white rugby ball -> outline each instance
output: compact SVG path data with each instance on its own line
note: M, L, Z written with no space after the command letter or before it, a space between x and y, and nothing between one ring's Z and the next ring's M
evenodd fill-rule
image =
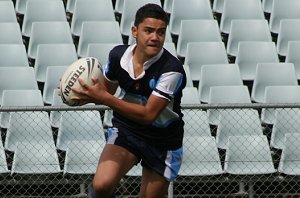
M79 78L83 80L87 85L91 85L93 84L92 80L92 76L98 77L101 81L103 77L103 71L102 67L97 58L91 57L84 57L86 58L81 58L72 63L66 70L63 75L61 79L60 85L61 95L62 101L66 104L70 106L77 106L87 104L80 101L70 99L74 96L76 96L76 93L72 91L73 86L74 87L79 89L83 89L79 82L78 80Z

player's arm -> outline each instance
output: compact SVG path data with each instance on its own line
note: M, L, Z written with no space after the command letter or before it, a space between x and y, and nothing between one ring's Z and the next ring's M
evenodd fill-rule
M86 85L82 79L79 79L79 81L84 90L80 90L75 88L71 89L79 95L71 99L84 100L98 104L102 104L108 106L122 115L139 123L144 124L150 124L157 118L160 113L168 104L170 100L152 94L148 99L147 103L144 105L127 102L116 97L112 94L117 87L118 84L112 83L107 80L104 80L100 82L97 78L93 78L94 84L95 85L91 86Z
M103 104L110 107L115 111L116 111L120 114L130 119L142 124L150 124L155 121L155 120L159 115L164 108L168 105L169 101L169 100L160 97L153 94L150 95L146 104L144 105L137 104L128 102L125 101L112 96L113 95L107 94L104 98L103 96L102 104Z

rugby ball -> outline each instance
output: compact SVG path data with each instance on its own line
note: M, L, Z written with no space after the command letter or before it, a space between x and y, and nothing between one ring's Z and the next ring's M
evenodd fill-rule
M71 90L74 87L79 89L83 89L78 80L79 78L83 80L87 85L91 85L93 84L92 79L93 76L97 77L98 75L99 80L102 80L103 76L103 71L102 67L97 58L91 57L84 57L86 58L81 58L77 60L70 65L68 66L61 79L60 86L61 95L62 101L66 104L70 106L78 106L87 104L83 102L78 100L72 100L71 98L77 94Z

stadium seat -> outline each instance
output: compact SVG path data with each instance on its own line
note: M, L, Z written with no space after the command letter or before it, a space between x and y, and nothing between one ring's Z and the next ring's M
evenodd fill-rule
M120 45L123 43L116 44L118 43L89 43L87 49L87 54L86 56L94 57L97 58L100 63L103 67L104 69L104 67L107 63L109 55L109 53L115 46Z
M23 15L25 14L26 6L26 5L28 1L33 1L31 0L15 0L15 10L17 15ZM47 1L49 0L45 0ZM71 1L73 0L69 0Z
M77 176L90 175L90 176L95 174L99 162L99 158L102 151L106 143L104 138L102 141L96 140L79 140L69 141L67 144L66 157L65 157L63 173L65 177L77 175Z
M209 96L210 92L210 88L214 86L236 85L243 85L238 66L235 64L217 64L215 65L203 65L201 69L200 78L198 89L200 100L203 103L207 103L208 101Z
M189 66L191 73L192 80L196 81L200 79L200 73L202 65L217 64L229 64L228 60L225 46L223 42L191 42L187 44L186 56L185 57L184 64Z
M280 21L280 23L277 41L277 51L280 56L286 56L287 54L288 46L288 42L291 41L300 41L300 16L299 19L284 19Z
M51 126L55 128L59 128L60 125L61 111L51 111L50 114L50 122ZM66 104L64 104L61 98L58 94L59 90L60 91L59 89L55 89L53 92L53 96L51 106L66 106Z
M267 86L265 89L264 103L267 104L289 103L299 103L300 101L300 86L296 85L293 85L289 86ZM276 116L275 113L276 113L276 109L272 108L263 108L261 114L261 119L262 123L269 124L274 124Z
M299 13L300 7L300 1L296 0L290 0L286 1L280 0L273 0L273 6L271 10L270 17L269 25L270 27L270 31L275 34L279 34L280 22L283 19L300 19L300 11Z
M273 126L271 135L270 146L273 148L279 149L283 149L284 147L284 139L286 134L291 133L300 133L299 129L300 125L299 121L300 117L300 112L299 108L280 108L275 110L275 121Z
M113 7L112 2L109 0L100 1L96 0L76 0L76 2L71 22L71 33L75 36L80 37L81 31L82 26L83 22L92 21L115 21L115 19Z
M164 0L163 8L165 11L166 12L170 14L172 10L173 1L175 0Z
M294 67L295 66L291 63L258 63L257 66L251 94L251 98L253 102L264 103L265 89L267 86L282 85L298 85L298 84Z
M249 0L245 1L235 0L224 0L223 10L220 23L220 31L225 34L230 34L231 30L230 29L232 20L245 20L252 19L261 20L265 19L261 4L261 0ZM250 26L254 29L255 26Z
M218 22L215 20L182 20L179 32L180 32L178 37L177 48L177 55L180 57L184 57L186 56L187 44L190 42L222 42L222 40L218 25ZM202 28L197 28L200 27Z
M271 13L273 5L273 1L275 0L262 0L262 8L265 13Z
M6 31L0 31L0 44L23 44L23 41L20 27L18 23L14 22L10 23L11 22L0 22L0 29Z
M171 34L174 35L179 35L180 33L180 28L182 19L183 20L198 20L202 19L207 20L214 20L213 16L212 11L209 0L184 0L186 1L178 0L173 0L172 9L170 13L170 20L169 25ZM191 29L189 29L189 31L194 31ZM198 30L197 28L196 33Z
M272 159L271 153L267 138L265 135L254 135L248 136L233 136L229 137L228 144L228 148L226 151L224 170L227 173L235 175L258 175L271 174L276 172Z
M192 87L186 86L182 91L181 105L182 104L200 104L200 101L197 88L196 87Z
M188 65L183 65L184 70L186 74L187 82L186 83L186 87L193 87L194 86L193 83L191 76L190 69Z
M204 111L200 109L182 109L182 112L184 115L183 119L185 123L184 128L184 135L185 137L189 136L193 137L198 136L211 136L210 128L206 111Z
M55 142L43 141L38 142L18 142L16 148L13 159L11 173L13 176L18 175L30 176L31 177L35 175L40 178L47 178L44 176L51 176L55 177L63 173L60 167L59 160L54 143Z
M6 106L10 106L14 107L21 106L25 107L28 106L44 106L44 104L42 98L42 94L40 90L5 90L3 91L2 100L2 107ZM8 128L9 122L9 118L10 112L0 112L0 127L3 128Z
M10 173L10 169L9 171L7 161L6 157L6 154L3 146L2 139L0 139L0 178L4 178Z
M34 22L32 26L31 36L29 42L27 54L29 58L34 59L36 58L37 54L37 49L39 44L73 44L73 40L68 22Z
M125 0L117 0L115 1L115 5L114 12L117 13L122 14L123 9Z
M253 20L247 19L249 20L232 20L230 30L228 37L227 50L227 54L231 56L236 56L238 52L238 46L239 42L244 41L261 41L272 42L272 37L269 29L267 20Z
M208 100L208 104L227 104L232 103L230 104L243 103L251 103L251 99L249 91L247 86L242 85L238 85L236 86L232 85L230 86L214 86L210 88L210 92ZM222 109L207 109L208 119L210 124L214 125L218 125L219 123L219 111L222 111Z
M120 28L118 22L116 21L101 21L97 22L84 22L82 26L82 30L78 45L77 52L78 56L81 57L86 57L87 55L88 44L95 43L111 43L116 44L123 43L122 36L120 32Z
M210 136L199 136L196 135L192 136L185 136L183 140L184 153L181 166L179 173L180 176L193 176L198 178L200 176L208 176L219 175L223 174L221 163L218 151L214 137Z
M76 0L67 0L66 7L66 12L72 14L73 14L75 6Z
M68 66L51 66L47 68L46 73L45 81L43 89L43 100L45 104L52 104L53 100L53 93L56 88L57 90L58 84L59 86L59 81L65 71L66 71L67 67Z
M99 111L92 111L86 110L88 111L69 111L61 112L61 116L60 125L58 131L56 146L58 150L67 151L67 144L69 141L80 140L89 140L102 141L105 139L104 132L100 115ZM84 117L86 119L81 119Z
M48 67L57 66L68 66L78 59L77 56L76 49L74 44L61 44L57 43L59 44L39 44L37 48L37 55L35 60L34 69L36 78L38 82L40 82L44 83L46 80L46 72Z
M29 144L33 144L41 142L47 142L47 144L54 145L54 141L49 117L47 112L35 111L36 112L29 111L24 112L11 112L10 115L9 125L8 126L4 144L5 149L11 151L16 151L18 143L24 143L28 142Z
M300 156L299 150L300 144L300 134L298 133L286 133L285 136L284 143L280 160L278 168L279 173L284 173L282 174L296 176L300 175L300 168L299 164Z
M139 1L133 0L125 0L124 2L120 24L120 28L121 34L125 36L129 36L131 33L131 25L132 21L134 21L136 11L143 5L147 3L153 3L157 4L161 6L161 1L159 0L137 0Z
M212 8L213 12L219 13L222 14L223 13L223 9L224 3L225 0L214 0L213 3L213 7Z
M300 80L300 58L299 54L300 48L300 41L289 41L288 43L287 54L285 60L286 63L293 63L295 68L296 75L298 80Z
M174 56L177 57L177 55L175 43L171 42L165 42L163 47L168 51Z
M15 11L13 2L11 1L0 1L0 20L1 24L3 22L8 22L17 23L17 19Z
M23 36L27 37L31 37L32 25L35 22L60 21L62 21L66 22L67 20L64 5L62 1L60 0L29 0L31 1L27 1L22 26L22 32Z
M13 90L20 89L34 89L38 90L38 86L37 82L35 78L34 71L32 67L0 67L0 78L2 82L0 84L0 99L2 98L3 92L5 90L9 90L9 89ZM2 105L2 101L0 100L0 105Z
M238 48L236 57L235 62L239 67L241 75L242 80L249 81L253 81L254 79L257 64L260 63L279 63L279 60L277 52L276 45L274 42L262 41L242 41L238 43Z
M223 149L228 149L230 145L228 143L230 137L235 136L259 135L263 135L263 130L260 121L259 115L257 110L251 109L227 109L223 110L219 110L219 121L216 136L216 140L218 148Z
M22 44L0 44L0 67L5 66L3 67L17 66L25 66L23 67L29 66L26 49L24 45Z

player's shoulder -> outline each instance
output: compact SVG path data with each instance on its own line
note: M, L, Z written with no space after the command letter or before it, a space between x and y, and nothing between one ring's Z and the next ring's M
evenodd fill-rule
M183 72L183 65L181 61L176 57L169 52L170 51L164 50L164 52L162 56L163 56L163 59L165 59L165 65L167 70L167 68L169 69L180 72Z
M130 45L122 44L120 45L116 45L115 48L114 46L110 52L111 56L116 56L121 57L129 46Z

